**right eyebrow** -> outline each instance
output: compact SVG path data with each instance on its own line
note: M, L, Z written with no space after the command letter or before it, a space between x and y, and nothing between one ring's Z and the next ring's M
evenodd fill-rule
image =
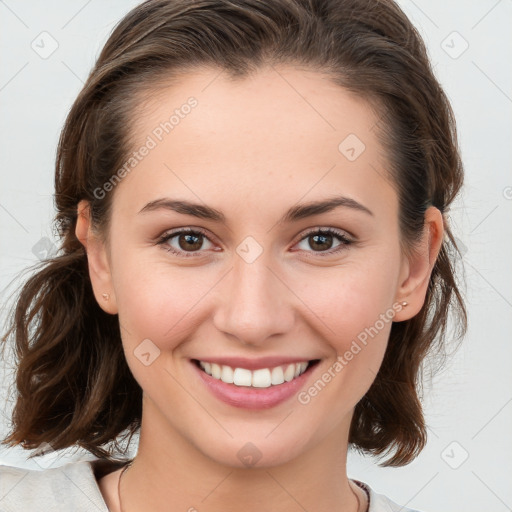
M292 207L284 214L279 223L289 223L323 213L329 212L339 207L350 208L367 214L373 216L373 212L363 205L350 197L342 196L336 196L326 200L320 200L298 205ZM162 198L147 203L138 213L145 213L162 209L171 210L181 214L190 215L199 218L209 220L226 224L226 218L224 214L218 210L209 206L182 200L175 200L168 198Z

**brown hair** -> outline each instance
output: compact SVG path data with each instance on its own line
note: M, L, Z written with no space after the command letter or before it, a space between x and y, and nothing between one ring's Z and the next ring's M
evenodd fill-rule
M234 78L244 78L264 64L293 64L328 73L334 82L370 102L380 117L376 130L387 152L391 176L399 197L401 238L404 250L412 250L422 231L426 207L434 204L444 215L446 235L431 275L423 309L409 321L393 323L385 358L372 386L356 407L348 440L354 448L376 455L391 454L382 465L405 465L414 459L426 443L426 427L418 394L424 358L435 347L442 349L446 343L449 312L453 313L461 337L468 328L465 307L455 279L455 265L458 249L445 215L462 184L463 172L458 150L454 117L448 101L433 73L421 36L393 0L370 1L344 0L148 0L129 12L113 31L69 113L58 144L55 180L56 223L62 242L59 254L45 263L23 286L5 339L14 334L17 370L16 379L17 394L11 433L2 443L33 449L46 442L56 449L79 445L99 457L114 458L113 451L104 448L126 430L131 438L141 425L142 391L125 362L117 316L108 315L99 307L93 295L84 248L75 235L78 201L85 199L90 202L93 224L106 234L113 192L98 198L94 191L102 187L126 161L133 135L130 131L144 98L160 84L170 84L182 72L205 64L224 70Z

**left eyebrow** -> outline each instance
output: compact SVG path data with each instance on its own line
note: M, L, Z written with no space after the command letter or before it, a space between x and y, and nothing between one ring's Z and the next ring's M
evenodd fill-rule
M279 223L288 223L292 222L323 213L329 212L339 207L345 207L360 211L374 217L374 213L365 206L351 198L343 196L336 196L326 200L315 201L291 207L280 220ZM179 213L226 224L226 217L222 212L211 207L183 200L175 200L168 198L162 198L147 203L138 213L144 213L161 209L168 209Z
M363 212L372 216L374 216L373 212L363 205L350 197L340 196L336 196L327 200L315 201L292 207L288 211L279 222L293 222L308 217L331 211L339 207L344 207L349 208Z

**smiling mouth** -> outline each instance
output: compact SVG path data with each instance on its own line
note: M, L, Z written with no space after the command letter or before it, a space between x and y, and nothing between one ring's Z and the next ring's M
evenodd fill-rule
M201 370L215 379L223 382L227 384L231 384L242 387L263 388L268 388L272 386L277 386L296 379L318 363L319 359L286 364L273 367L252 370L245 368L235 367L208 362L194 359L193 361Z

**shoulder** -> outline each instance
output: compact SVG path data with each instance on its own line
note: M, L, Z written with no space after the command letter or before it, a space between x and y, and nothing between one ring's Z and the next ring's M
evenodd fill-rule
M419 511L402 506L399 505L384 495L376 492L367 484L363 482L353 479L351 480L364 489L367 493L369 497L369 507L368 512L419 512Z
M26 512L38 511L55 512L84 512L92 510L99 512L109 512L103 499L96 480L92 461L79 461L68 463L58 467L41 470L27 469L11 466L0 465L0 511L5 512L12 512L22 510Z

